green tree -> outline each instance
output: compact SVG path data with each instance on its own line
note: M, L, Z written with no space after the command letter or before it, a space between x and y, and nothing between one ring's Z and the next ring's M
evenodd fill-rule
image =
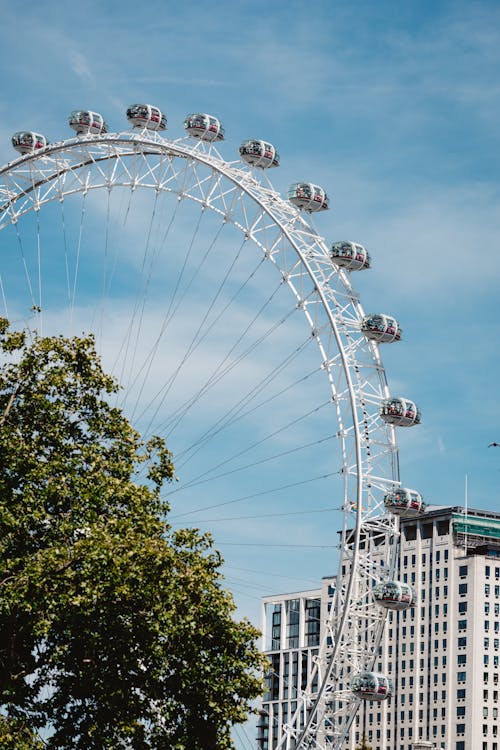
M372 748L367 739L364 733L363 735L360 742L360 743L356 749L357 750L372 750Z
M234 601L222 584L220 554L213 548L210 536L191 529L173 532L166 519L170 507L162 498L163 485L175 478L172 457L159 437L144 442L118 408L110 406L110 398L119 386L103 371L91 338L41 337L10 331L7 320L0 319L0 348L4 359L0 371L0 648L0 747L18 750L36 750L35 730L50 727L45 747L61 750L102 750L106 748L220 750L231 748L230 727L246 719L251 701L263 690L260 675L263 663L256 644L257 632L249 622L233 620ZM4 740L9 734L18 737L13 745Z
M43 750L44 744L42 740L36 736L36 733L24 721L0 716L0 748L3 750Z

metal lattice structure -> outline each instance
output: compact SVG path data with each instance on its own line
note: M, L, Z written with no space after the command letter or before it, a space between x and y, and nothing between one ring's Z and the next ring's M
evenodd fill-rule
M17 226L26 215L43 213L49 203L63 204L75 194L86 196L98 191L105 196L118 187L135 194L143 190L155 195L167 193L197 206L200 213L211 211L224 223L231 223L289 291L317 346L326 392L329 396L342 458L343 494L343 528L340 540L340 558L335 599L327 626L329 638L322 643L310 683L300 696L298 708L290 722L281 729L279 747L289 749L302 747L335 750L342 746L360 700L349 689L349 675L372 667L380 640L386 611L376 605L371 594L374 584L392 577L394 554L398 539L398 520L384 509L384 495L399 485L397 448L394 428L380 420L379 403L390 395L378 345L360 332L364 313L347 271L332 263L329 246L303 214L257 177L259 173L238 162L226 162L213 145L186 139L170 140L150 131L136 129L128 132L77 137L55 143L16 159L0 170L0 229ZM383 565L372 561L369 541L383 537L388 556ZM42 293L31 283L31 296L34 309L44 308Z

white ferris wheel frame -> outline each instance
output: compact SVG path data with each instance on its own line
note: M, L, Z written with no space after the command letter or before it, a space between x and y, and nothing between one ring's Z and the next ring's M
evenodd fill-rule
M326 242L294 206L256 178L257 171L237 162L226 162L213 145L185 138L171 141L151 131L134 129L130 132L81 136L50 144L36 152L23 155L0 169L0 230L52 201L63 201L72 194L117 187L163 191L176 194L179 201L188 199L198 204L201 211L209 209L241 231L277 269L303 313L320 352L321 368L325 371L336 416L343 466L343 527L340 534L338 574L334 602L326 624L326 632L306 688L299 693L295 715L280 730L279 749L317 748L321 750L340 750L361 700L348 690L349 674L373 668L387 612L373 602L372 585L393 576L399 534L398 519L385 511L382 497L400 484L395 428L379 419L379 403L390 395L377 343L366 338L359 328L364 312L350 281L350 274L333 263ZM375 562L363 540L384 536L387 558L382 564Z

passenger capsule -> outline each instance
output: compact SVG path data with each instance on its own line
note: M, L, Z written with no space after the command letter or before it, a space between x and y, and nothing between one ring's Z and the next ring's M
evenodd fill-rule
M101 114L92 111L80 110L72 111L69 117L69 124L71 128L81 135L97 135L107 132L108 128Z
M11 137L12 144L15 150L22 154L32 153L47 146L47 140L44 135L29 131L21 131L16 133Z
M242 143L239 148L240 155L243 161L252 166L263 168L278 167L280 158L274 146L267 142L260 140L249 140Z
M375 701L379 701L386 700L392 693L392 680L383 674L371 672L361 672L354 676L351 683L351 691L358 697L364 700Z
M288 199L297 207L310 213L312 212L326 210L329 208L329 199L322 187L309 183L295 183L288 190Z
M373 596L376 603L386 609L399 611L409 608L415 603L416 597L414 589L408 584L394 580L378 583L373 589Z
M421 420L421 415L420 411L414 402L404 398L390 398L381 402L379 414L383 421L389 424L402 427L407 427L420 424Z
M383 314L370 314L363 318L361 324L361 330L367 338L382 343L389 343L401 340L402 331L396 319L390 316Z
M369 254L365 248L360 244L349 241L339 241L332 244L330 256L333 262L338 265L352 271L362 270L370 268L371 264L371 259Z
M133 104L127 110L127 119L131 122L134 127L140 128L144 128L155 131L161 130L165 130L167 126L167 119L158 108L148 104Z
M200 113L186 115L184 126L189 135L200 140L211 142L216 141L222 141L224 138L224 129L219 120L211 115Z
M426 505L419 492L406 488L400 488L386 494L384 498L384 505L386 509L395 515L405 518L411 518L416 517L425 512Z

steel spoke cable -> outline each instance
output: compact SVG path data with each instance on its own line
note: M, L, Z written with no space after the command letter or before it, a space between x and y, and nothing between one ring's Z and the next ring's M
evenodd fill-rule
M226 273L210 303L208 308L197 329L179 365L174 373L167 389L164 395L165 399L184 365L190 356L206 337L208 330L204 336L200 337L200 333L209 315L217 301L228 279L231 272L240 256L246 241L244 238L236 255L233 259ZM225 224L222 224L216 236L207 251L197 271L198 272L208 256L209 252L213 249L220 233Z
M240 365L280 327L286 322L295 310L291 310L280 319L271 325L267 330L239 355L225 366L234 350L241 341L245 334L256 321L264 308L271 302L270 298L263 306L214 371L204 385L193 397L190 402L169 429L167 435L167 439L194 404L198 402L207 392L220 382L230 372Z
M142 365L138 370L134 378L129 385L129 388L133 388L138 383L139 377L143 378L140 392L137 398L131 418L132 420L135 415L135 411L148 378L163 335L166 329L166 325L162 325L159 333L156 338L154 343L149 352ZM177 201L174 210L171 215L170 220L159 244L159 248L154 257L158 258L164 250L171 228L174 223L179 205L179 201ZM161 226L161 221L159 221L157 226Z
M310 544L288 543L277 543L247 542L234 542L218 541L217 544L222 546L255 547L280 548L306 548L311 549L315 548L322 549L333 549L337 548L337 545L327 544Z
M247 580L247 579L232 575L224 575L224 581L231 584L236 583L245 587L246 592L254 591L262 593L262 585ZM232 590L232 584L231 587Z
M234 724L233 730L241 746L243 746L243 750L253 750L254 745L250 741L247 735L242 735L238 726Z
M31 301L31 305L33 309L35 306L35 300L28 266L25 254L24 249L22 238L19 231L18 223L19 222L15 221L15 229L17 238L23 266L29 294Z
M185 273L188 262L190 258L196 237L197 237L204 214L203 209L199 214L187 251L183 260L183 263L175 285L173 293L168 306L164 320L165 327L168 327L173 313L171 312L175 302L183 278Z
M324 443L337 437L337 433L333 433L324 437L278 453L256 460L249 463L212 476L206 476L209 472L204 472L200 479L188 481L175 491L177 493L183 490L211 482L224 477L231 476L235 474L278 459Z
M171 516L168 521L173 521L177 519L196 514L204 510L209 510L237 503L275 493L276 492L287 490L329 478L342 473L342 469L327 473L318 475L302 480L281 485L263 490L236 498L218 503L202 506L196 509ZM170 497L178 492L178 490L173 490L167 495Z
M282 574L277 573L270 570L262 570L243 568L231 565L230 565L225 562L224 565L224 570L235 570L240 572L244 572L254 574L261 574L267 577L280 578L296 581L300 581L317 586L317 579L299 578L299 577Z
M225 459L218 464L214 465L209 471L214 471L247 453L271 439L281 434L286 430L288 430L310 416L317 413L323 408L330 403L330 400L322 403L318 406L299 416L278 428L257 441L254 442ZM178 463L178 468L181 469L186 464L183 462Z
M231 587L231 592L245 598L255 601L261 602L261 598L255 594L250 593L246 590L237 586L233 586L235 587Z
M204 212L202 210L199 215L191 237L187 252L184 257L182 266L177 278L174 290L170 300L169 305L165 314L161 331L161 337L170 323L177 308L177 306L172 313L172 308L176 299L194 244L197 237ZM149 430L151 426L151 421L144 433L145 436L149 434ZM123 357L123 361L125 364L127 357L127 352ZM118 356L122 356L123 346L119 352ZM161 393L163 388L158 392Z
M128 333L120 348L116 357L113 369L117 366L119 360L122 359L122 372L128 357L128 346L134 325L134 321L137 311L141 294L140 290L138 290L134 307L134 311L131 317L128 328ZM158 191L156 191L154 205L149 224L148 235L148 239L150 236L155 212L158 199ZM145 254L143 255L140 276L143 277L147 254L148 242L146 242ZM193 244L201 221L202 214L200 214L191 241L190 248ZM165 241L176 213L176 208L170 224L167 228L165 235ZM179 286L183 271L177 280L176 291ZM130 207L130 202L127 211L127 218ZM187 261L185 257L183 270ZM122 382L122 376L118 379ZM126 343L126 348L124 353L124 347ZM144 299L144 292L141 297Z
M218 322L228 311L231 306L242 293L265 261L265 259L261 258L256 266L234 293L225 306L211 322L203 335L197 343L195 350L203 342ZM156 410L151 421L154 421L163 402L162 401ZM146 406L142 413L139 415L138 419L143 418L148 407ZM181 409L189 402L189 398L185 403L177 408ZM161 394L158 392L150 404ZM175 415L174 411L171 417ZM163 329L160 334L162 336Z
M68 297L68 304L70 304L71 297L70 286L70 265L68 247L67 234L65 212L65 206L64 195L59 200L61 212L61 220L63 240L64 250L65 267L66 281L66 289Z
M184 457L188 451L192 454L184 461L184 465L200 451L208 442L212 440L224 430L230 427L242 418L241 415L246 406L254 400L262 390L270 385L305 349L310 343L311 339L309 336L304 342L287 356L282 362L277 365L270 371L220 418L193 443L186 449L179 454ZM286 391L288 387L285 387L281 390Z
M76 297L77 284L81 254L82 241L83 237L84 220L86 212L86 207L87 191L84 191L80 215L80 221L78 235L77 249L75 261L74 276L72 285L70 307L70 320L72 323L74 313Z
M41 254L40 224L39 210L36 206L35 211L36 222L35 220L36 242L37 272L38 302L36 305L39 323L39 334L43 335L42 324L42 277Z
M302 384L318 372L318 368L316 366L315 368L290 384L282 388L245 411L240 410L234 418L224 424L224 425L216 434L223 430L232 426L238 422L262 408L269 405L274 400L284 395L284 394ZM200 443L196 442L177 454L176 453L177 459L181 458L187 453L197 447Z
M338 512L339 508L329 507L330 508L312 509L301 511L292 511L280 513L258 514L250 515L215 518L204 518L198 519L197 523L215 523L233 521L268 518L280 518L284 517L333 512Z
M188 412L193 405L199 402L201 398L235 367L243 361L253 350L257 346L273 333L276 328L283 323L286 318L273 324L266 332L245 351L234 360L223 370L222 369L234 350L258 319L265 309L272 301L273 296L278 292L278 286L269 299L264 303L228 352L214 369L203 385L165 420L157 426L157 430L162 432L169 430L166 437L168 438L173 429ZM158 413L163 403L163 397L150 421L145 432L148 434L152 424Z
M152 228L154 224L158 199L158 191L155 191L155 195L153 207L151 212L144 250L142 257L142 262L139 276L141 280L142 288L139 286L137 293L131 318L129 323L125 349L119 381L123 384L124 378L125 364L129 361L127 384L134 368L140 334L142 329L142 324L145 306L145 302L150 281L150 277L149 273L145 273L146 265L150 251ZM129 360L129 349L134 328L136 329L135 338L132 355Z
M106 281L108 261L109 234L110 220L110 198L111 192L108 187L107 195L106 218L105 226L104 251L104 259L103 263L101 287L100 308L100 318L98 326L98 333L100 348L102 348L103 325L104 321L105 303L107 298L106 285L107 287ZM92 318L91 327L92 329L94 326L95 318L98 313L97 305Z
M8 320L9 318L8 307L5 292L2 275L0 273L0 291L3 303L4 311L4 315Z
M199 326L178 365L164 386L161 404L162 405L170 392L185 364L196 347L196 343L202 328L212 308L215 303L230 272L241 252L241 247L225 279L221 284L217 293L213 299ZM179 308L188 292L190 287L203 267L214 247L225 224L221 224L215 236L212 240L178 302L176 307L172 313L170 320L171 320ZM145 377L138 396L136 402L132 416L133 419L147 378ZM150 367L152 364L153 359L152 357ZM158 344L159 346L159 339L157 339Z

